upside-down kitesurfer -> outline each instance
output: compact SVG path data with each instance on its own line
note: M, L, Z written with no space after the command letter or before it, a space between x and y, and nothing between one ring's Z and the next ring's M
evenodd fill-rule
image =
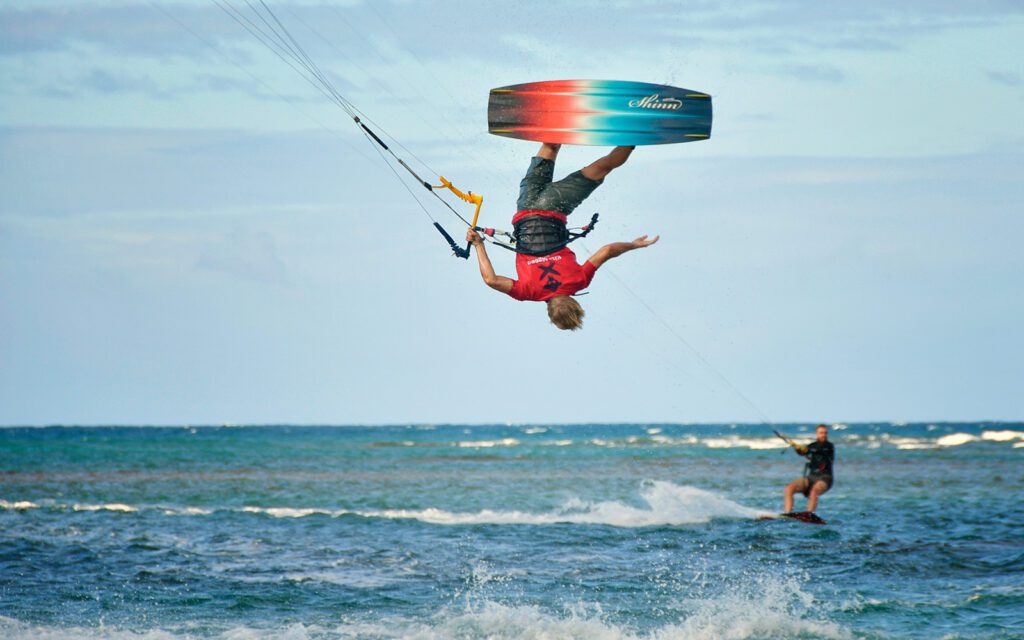
M516 267L518 280L496 275L489 259L481 236L473 229L468 230L466 238L476 249L482 278L488 286L517 300L546 302L549 318L558 329L575 330L582 327L584 311L572 295L588 287L597 269L606 261L629 251L646 247L658 241L658 235L650 239L645 234L630 242L618 242L605 245L580 265L574 253L567 246L567 218L602 182L611 171L623 165L633 151L633 146L617 146L607 155L558 181L553 181L554 163L561 145L544 143L531 163L521 183L516 213L512 220L517 243Z
M807 511L812 513L816 510L818 498L832 487L833 481L833 465L835 457L835 451L833 443L828 440L828 428L824 423L816 426L816 440L808 445L790 443L797 454L806 458L807 462L805 466L804 476L788 484L784 491L784 515L791 514L793 509L794 493L799 492L808 498Z

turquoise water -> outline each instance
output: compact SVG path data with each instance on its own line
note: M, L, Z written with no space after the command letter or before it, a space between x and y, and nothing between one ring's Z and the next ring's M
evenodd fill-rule
M818 506L827 526L756 518L780 510L782 486L801 473L801 459L785 451L766 426L680 425L475 426L0 429L0 636L10 638L807 638L1024 638L1024 424L890 424L839 425L830 436L837 448L836 484ZM782 431L810 438L810 425L782 425Z

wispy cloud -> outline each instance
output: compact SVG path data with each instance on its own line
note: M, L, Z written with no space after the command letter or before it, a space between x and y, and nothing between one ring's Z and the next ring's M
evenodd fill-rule
M381 3L372 10L358 2L342 7L334 5L274 3L275 11L313 48L318 59L371 59L387 53L387 42L424 56L435 56L446 49L466 54L483 49L499 54L495 32L510 34L536 33L536 25L547 25L548 49L556 48L562 43L598 47L601 38L626 33L651 35L647 44L657 44L663 34L684 34L692 45L729 35L753 39L766 32L786 35L776 41L781 50L797 36L802 46L832 49L881 51L897 49L903 38L946 30L999 24L1007 19L1024 18L1024 5L1013 0L968 2L894 3L875 0L853 3L808 3L800 0L736 3L690 2L684 7L672 0L618 2L604 5L600 21L591 15L593 4L588 0L573 3L540 3L503 10L492 3L467 4L459 8L459 28L456 36L447 23L426 25L411 18L407 5ZM84 5L72 2L63 7L24 9L9 6L0 11L0 55L67 49L77 44L90 44L118 52L149 56L206 56L204 38L219 46L249 38L240 25L213 4ZM246 11L243 3L231 2Z
M0 55L6 55L69 50L82 45L92 45L116 52L155 56L178 55L195 56L203 49L201 43L181 37L181 28L149 6L110 6L76 7L24 10L8 8L0 13ZM203 21L205 16L211 15L209 11L178 6L174 9L184 20Z
M44 85L42 92L54 95L74 95L78 93L89 92L101 94L127 94L134 93L143 94L149 97L162 100L170 98L173 94L160 85L153 77L143 74L111 71L104 69L92 69L72 83L54 84Z
M1018 87L1024 85L1024 76L1018 73L1003 71L992 70L987 73L987 77L995 83L1007 86Z
M831 65L817 64L785 64L773 68L772 71L777 74L792 77L801 80L816 82L824 82L833 83L842 82L845 78L844 73L839 69Z
M218 242L209 242L201 248L196 263L196 267L224 273L250 281L267 284L283 284L287 278L287 271L284 263L280 257L273 237L269 233L254 231L242 228L235 228Z

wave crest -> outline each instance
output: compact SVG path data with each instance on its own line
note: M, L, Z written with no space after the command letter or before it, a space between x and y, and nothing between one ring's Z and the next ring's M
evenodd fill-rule
M568 523L606 525L627 528L674 525L702 524L716 518L757 518L768 513L744 506L709 491L690 486L681 486L665 481L645 481L638 494L643 504L638 507L618 500L592 502L575 499L569 500L558 509L546 512L504 511L485 509L475 512L453 512L437 508L415 509L395 509L372 511L350 512L360 516L396 519L413 519L434 524L448 525L509 524L539 525Z

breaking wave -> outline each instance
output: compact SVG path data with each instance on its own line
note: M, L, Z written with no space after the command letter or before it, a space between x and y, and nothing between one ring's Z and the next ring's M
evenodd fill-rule
M413 519L434 524L451 525L496 524L516 524L539 525L564 523L608 525L627 528L672 525L684 525L705 523L717 518L757 518L768 513L744 506L711 492L690 486L681 486L665 481L649 481L644 483L639 494L642 503L639 507L620 501L589 502L576 499L569 500L561 508L547 512L503 511L486 509L475 512L454 512L433 508L411 510L401 509L355 512L360 516L396 519Z
M451 511L439 508L362 510L336 509L301 506L249 506L217 509L186 506L107 504L76 504L68 505L54 503L42 505L27 501L11 502L0 500L0 509L26 509L45 508L76 511L108 511L129 514L157 510L169 516L205 516L218 512L230 511L264 515L276 518L300 518L318 515L331 517L354 516L373 518L419 520L426 523L442 525L473 525L488 524L511 525L583 524L604 525L627 528L700 524L716 519L744 519L770 515L764 511L744 506L712 492L690 486L681 486L665 481L644 481L635 504L617 500L601 501L588 501L572 498L556 509L543 512L487 509L471 512Z

